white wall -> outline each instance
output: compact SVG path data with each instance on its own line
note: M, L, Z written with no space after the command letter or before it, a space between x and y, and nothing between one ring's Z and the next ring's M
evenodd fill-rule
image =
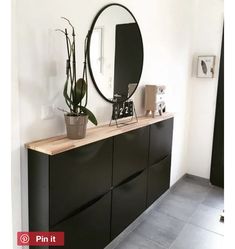
M19 93L18 70L18 66L17 62L18 60L17 56L18 56L17 50L18 46L17 42L16 42L18 38L14 28L12 31L12 79L11 90L12 88L11 97L12 101L11 110L11 121L12 125L11 130L11 168L12 190L12 201L13 213L12 211L13 229L14 232L13 237L13 245L16 245L17 241L16 240L16 232L22 230L22 218L21 199L21 195L23 195L21 191L21 175L20 150L21 143L20 138L20 122ZM18 0L12 0L12 23L17 22L17 16L16 1Z
M219 65L220 60L221 44L223 24L223 0L212 0L208 1L200 0L196 0L194 7L194 16L193 39L191 55L194 59L193 64L192 76L189 82L190 91L189 92L190 99L189 106L189 135L187 145L187 157L188 173L209 179L210 175L211 159L213 137L215 112L218 81ZM196 78L197 56L200 55L216 55L215 78L211 79L206 79Z
M175 113L172 159L171 185L187 172L187 165L192 164L189 173L195 172L199 175L204 175L198 170L198 165L204 168L208 167L208 154L200 156L203 162L194 163L193 154L197 148L192 143L197 141L194 131L196 128L198 133L203 132L205 125L196 127L193 121L198 117L194 106L200 86L206 87L206 94L201 99L208 104L207 96L213 103L216 93L216 80L203 82L191 77L192 65L192 56L196 53L214 53L218 54L220 46L221 16L222 0L209 0L205 1L191 0L166 1L156 0L137 1L133 0L119 0L118 2L123 4L129 8L135 16L142 32L144 45L144 67L140 85L134 97L138 114L143 114L143 88L145 84L167 84L167 110ZM106 0L90 0L86 1L70 0L47 0L35 1L22 0L16 2L16 19L13 31L17 37L13 42L18 53L13 66L17 66L17 82L13 91L18 98L13 98L13 104L19 114L19 133L17 152L21 151L22 206L23 230L27 228L27 155L23 144L30 141L60 134L65 132L63 116L59 111L53 119L41 120L41 106L51 104L60 107L66 108L62 95L62 91L65 78L65 68L66 50L64 38L61 34L53 31L57 28L65 28L65 23L59 16L65 16L69 18L76 28L77 37L78 67L81 74L83 58L83 41L94 17L99 9L110 2ZM100 124L109 121L111 113L111 105L105 102L97 93L91 81L89 81L89 107L96 115ZM203 136L207 152L210 153L211 139L211 132L213 115L201 115L199 119L206 118L208 134ZM17 213L21 204L15 193L12 198L16 201L13 212ZM200 28L201 20L207 19L207 13L209 18L209 25L204 25ZM201 28L204 35L209 33L211 39L202 39ZM204 9L201 13L201 5L205 2ZM211 110L213 104L206 106Z
M0 2L0 29L2 33L0 41L0 112L2 117L0 122L1 138L2 142L0 146L1 151L0 178L0 194L1 198L0 213L1 227L0 225L1 248L12 248L13 244L12 227L13 229L12 204L12 191L14 190L12 186L13 178L12 179L11 158L11 131L9 125L11 121L11 58L11 41L10 43L11 35L11 2L10 1L6 2Z

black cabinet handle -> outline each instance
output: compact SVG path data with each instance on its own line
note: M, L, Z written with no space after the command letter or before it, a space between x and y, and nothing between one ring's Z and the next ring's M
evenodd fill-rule
M139 176L139 175L143 173L145 169L144 169L140 171L138 171L138 172L134 174L122 181L117 185L114 187L118 187L124 184L133 180Z
M86 209L90 207L96 203L100 200L107 194L111 191L110 190L106 192L100 196L99 196L96 198L83 205L72 212L64 218L58 222L56 224L52 226L52 228L65 221L66 220L71 218L75 216L80 213Z
M160 164L165 161L169 158L170 158L171 155L170 154L164 157L158 162L151 165L150 164L150 169L152 167L156 167L156 165Z
M157 162L155 162L155 163L150 165L150 167L155 166L155 165L160 163L166 160L167 160L167 157L168 159L171 155L169 153L168 155L163 157L162 159Z

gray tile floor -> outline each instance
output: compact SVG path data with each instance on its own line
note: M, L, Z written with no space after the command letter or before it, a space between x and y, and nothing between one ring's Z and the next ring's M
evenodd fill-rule
M144 214L132 231L128 232L126 231L117 238L114 242L109 245L106 249L190 249L219 249L223 248L224 228L224 224L219 221L220 215L224 207L223 189L219 188L191 177L185 177L172 188L158 203L153 205L150 209L150 211Z

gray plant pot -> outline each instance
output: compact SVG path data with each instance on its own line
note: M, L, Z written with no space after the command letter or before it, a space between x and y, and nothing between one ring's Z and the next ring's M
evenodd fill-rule
M67 133L67 137L70 139L81 139L85 137L86 136L86 132L88 120L88 115L73 116L65 115L64 114L66 127Z

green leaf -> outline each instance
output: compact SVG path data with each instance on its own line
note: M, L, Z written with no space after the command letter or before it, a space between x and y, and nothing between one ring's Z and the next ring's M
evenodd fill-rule
M73 101L75 105L77 105L81 102L87 91L87 84L85 80L81 78L80 79L79 78L75 84L74 91L74 96Z
M96 118L92 112L88 109L85 107L81 106L80 108L83 113L87 115L88 115L88 119L95 125L99 124L98 123Z

